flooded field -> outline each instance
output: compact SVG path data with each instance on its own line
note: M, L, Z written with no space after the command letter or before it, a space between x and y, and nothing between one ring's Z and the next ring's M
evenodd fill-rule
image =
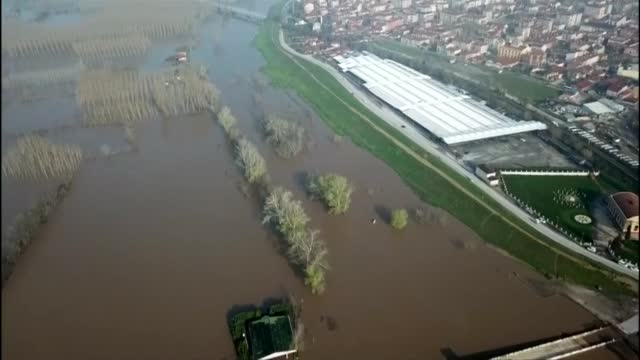
M302 319L307 330L304 357L310 359L435 359L478 352L580 330L597 323L596 317L563 296L546 296L531 284L545 281L523 265L490 248L460 222L443 213L434 222L422 225L412 223L401 233L386 224L390 208L425 206L385 164L345 140L337 144L321 120L294 95L269 86L259 73L264 59L250 44L258 27L238 20L215 16L200 29L198 47L192 51L191 61L205 65L210 78L221 91L220 99L238 117L239 125L266 158L273 183L293 190L328 245L330 268L325 294L314 297L276 249L277 237L261 223L261 203L255 195L247 197L240 191L241 176L223 132L209 113L146 121L136 127L136 149L127 144L120 128L69 128L62 125L78 123L73 98L52 98L34 103L2 107L3 148L24 131L57 128L45 134L52 141L78 144L93 156L83 162L70 191L20 260L2 292L2 357L8 359L234 359L235 355L227 325L227 315L234 307L261 303L266 299L292 295L302 302ZM300 121L310 135L309 148L293 160L282 160L264 140L257 120L265 112ZM303 183L306 175L333 171L350 179L356 187L348 213L330 217L320 203L306 199ZM3 183L3 233L10 222L9 215L29 206L35 196L27 184ZM166 54L182 43L154 47L142 68L159 68ZM270 3L236 3L265 13ZM594 359L617 359L615 354L602 350ZM103 144L118 155L103 156Z

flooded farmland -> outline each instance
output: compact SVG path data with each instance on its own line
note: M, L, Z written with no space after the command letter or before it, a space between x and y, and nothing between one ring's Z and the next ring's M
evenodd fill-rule
M220 91L220 102L232 109L242 131L256 144L267 161L272 182L294 191L328 246L330 266L325 293L313 296L277 249L278 238L262 223L260 198L241 192L242 177L224 134L209 112L152 119L135 124L135 146L128 144L120 127L82 127L72 94L2 107L3 155L21 133L38 130L52 142L78 144L89 154L75 175L69 195L59 204L20 259L2 291L2 357L8 359L234 359L235 355L227 324L228 311L236 307L293 294L302 304L302 320L306 328L304 357L310 359L439 359L452 353L464 355L581 330L598 322L593 315L563 296L544 296L530 283L545 281L522 264L490 248L455 218L438 212L431 223L411 224L401 233L384 224L391 208L426 207L385 164L347 141L336 142L327 126L294 94L271 87L259 72L264 60L251 43L259 27L233 18L214 15L199 28L196 47L191 50L190 61L206 66L208 77ZM308 149L292 160L281 160L264 140L258 121L265 112L300 121L310 136ZM346 176L356 186L348 213L330 217L319 202L307 199L303 183L306 175L333 172ZM17 212L32 205L38 192L51 185L2 180L3 233ZM162 60L186 41L182 39L153 46L137 65L140 71L163 68ZM235 3L265 14L272 2ZM597 359L616 359L614 354L603 350Z

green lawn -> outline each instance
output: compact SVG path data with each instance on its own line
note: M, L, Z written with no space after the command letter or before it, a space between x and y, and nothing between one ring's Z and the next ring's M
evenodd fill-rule
M267 20L256 37L254 42L265 58L267 63L263 70L271 79L274 85L291 89L308 102L332 130L340 135L349 137L353 143L367 150L390 166L419 197L430 204L443 208L466 224L488 242L505 250L543 273L561 276L590 287L598 286L616 292L628 292L627 288L619 282L612 280L613 274L606 270L587 267L576 262L577 255L572 255L573 259L562 254L556 259L556 251L547 243L540 243L506 223L503 217L525 228L539 239L543 237L507 211L502 209L501 217L489 214L485 208L471 199L441 176L395 145L387 138L372 127L330 93L318 85L312 77L286 56L277 43L277 24ZM439 169L459 183L469 183L469 180L459 175L437 160L427 156L425 151L381 120L362 105L325 70L313 64L300 60L301 64L336 95L398 140L426 158ZM487 197L478 189L470 185L469 190L495 209L501 209L493 200ZM588 263L587 259L579 258L584 263Z
M522 74L506 71L500 73L495 69L482 65L476 65L470 64L466 65L458 63L451 64L446 56L427 50L405 45L397 41L384 39L374 41L369 48L374 52L378 49L385 49L404 54L408 57L420 61L424 61L429 64L418 70L439 69L453 75L464 77L471 80L502 91L518 98L524 101L528 101L534 103L550 98L556 98L561 92L537 79Z
M529 101L535 103L542 101L548 98L554 98L560 95L560 91L546 85L542 82L538 80L530 78L525 75L506 71L500 74L498 73L494 74L498 88L520 99Z
M532 176L508 175L503 177L505 185L509 192L521 200L555 225L566 230L580 241L592 241L593 222L589 224L581 224L574 219L575 215L584 215L593 219L589 211L590 206L602 193L597 183L589 177L583 176Z

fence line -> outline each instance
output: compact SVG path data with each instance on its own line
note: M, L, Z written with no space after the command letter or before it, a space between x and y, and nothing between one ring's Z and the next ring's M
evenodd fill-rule
M528 170L506 169L497 170L503 175L508 175L543 176L588 176L592 174L597 176L598 173L593 173L589 171L585 170Z
M500 173L501 185L502 183L504 193L514 200L518 206L528 212L528 213L537 217L537 219L541 220L548 224L552 225L554 228L562 233L567 237L572 240L581 244L583 239L579 240L577 236L564 228L560 226L561 225L544 216L537 210L530 206L522 200L513 194L509 192L506 183Z

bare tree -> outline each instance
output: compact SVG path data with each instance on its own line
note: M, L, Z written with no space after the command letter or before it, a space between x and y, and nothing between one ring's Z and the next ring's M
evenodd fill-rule
M218 114L218 121L223 128L226 133L229 134L232 128L236 125L237 121L237 120L233 115L230 110L227 106L224 106L220 112Z
M292 243L289 249L289 255L299 263L305 266L312 264L317 259L325 257L327 252L325 244L319 237L319 231L314 229L309 231L296 242Z
M263 213L263 223L274 223L278 231L284 235L288 242L299 240L303 235L309 219L304 210L300 201L293 199L293 194L285 189L278 187L271 192L265 201Z
M243 138L238 141L236 148L236 153L237 157L236 161L239 166L243 169L245 177L249 183L256 183L260 178L266 174L266 162L253 143L248 140Z
M304 128L296 122L283 119L270 115L266 115L263 120L263 124L267 137L268 142L275 147L275 150L278 155L284 158L291 158L298 154L304 148Z

